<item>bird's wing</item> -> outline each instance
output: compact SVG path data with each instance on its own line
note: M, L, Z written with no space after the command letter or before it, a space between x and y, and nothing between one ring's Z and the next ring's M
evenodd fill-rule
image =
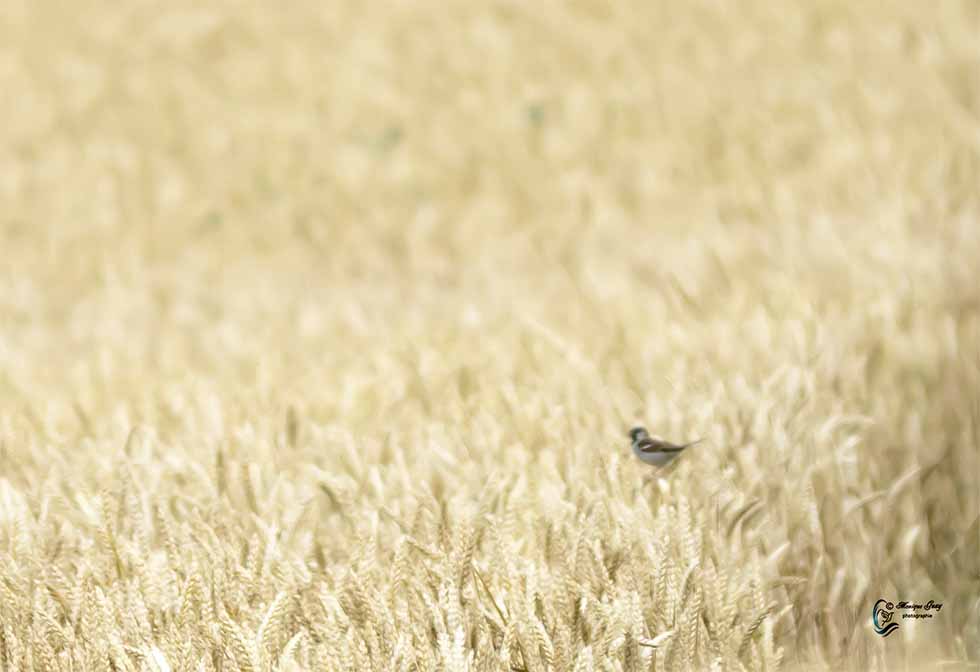
M645 438L637 442L637 448L640 452L648 454L674 452L679 452L684 447L674 445L667 442L649 438Z
M677 445L664 441L649 438L645 438L637 442L637 447L639 451L647 454L656 453L666 453L679 452L694 444L699 443L702 439L682 445Z

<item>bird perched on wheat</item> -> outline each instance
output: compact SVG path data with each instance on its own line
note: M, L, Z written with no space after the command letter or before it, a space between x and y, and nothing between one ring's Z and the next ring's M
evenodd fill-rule
M703 438L681 445L674 444L657 438L651 437L645 427L637 426L630 430L629 435L632 441L632 448L635 455L645 463L660 467L669 464L687 448L701 442Z

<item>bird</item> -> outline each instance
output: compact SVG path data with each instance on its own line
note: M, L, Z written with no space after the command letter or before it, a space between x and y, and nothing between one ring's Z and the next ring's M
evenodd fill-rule
M644 462L656 466L664 466L673 461L685 449L704 440L700 439L681 445L673 444L663 440L651 437L645 427L637 426L630 430L629 435L632 441L632 448L635 455Z

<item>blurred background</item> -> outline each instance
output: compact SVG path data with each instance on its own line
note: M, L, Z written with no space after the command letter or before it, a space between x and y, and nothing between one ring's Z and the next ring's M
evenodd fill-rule
M1 13L0 81L9 98L2 110L3 305L8 390L55 402L130 376L160 385L196 376L192 362L221 368L222 385L233 379L260 391L273 380L301 392L318 385L336 358L359 359L366 342L406 346L470 324L485 339L491 325L535 318L567 333L590 358L600 357L589 334L639 340L666 350L677 328L722 370L758 365L772 344L749 356L721 342L718 326L746 329L754 312L813 315L827 329L857 306L872 314L885 294L937 298L955 308L976 310L974 283L962 260L978 247L976 222L978 150L977 5L969 2L868 6L842 2L690 4L516 3L398 3L369 10L356 3L294 3L280 11L261 4L54 3L12 2Z

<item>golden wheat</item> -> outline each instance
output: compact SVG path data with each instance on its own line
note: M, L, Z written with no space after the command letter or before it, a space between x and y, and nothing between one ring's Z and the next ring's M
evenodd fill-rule
M515 672L967 669L980 658L980 459L980 289L973 270L980 253L980 15L976 2L560 3L242 4L7 1L0 15L0 200L0 669L133 672ZM637 421L674 441L706 439L659 473L632 458L625 433ZM872 632L869 613L877 598L944 603L932 619L905 619L887 640Z

